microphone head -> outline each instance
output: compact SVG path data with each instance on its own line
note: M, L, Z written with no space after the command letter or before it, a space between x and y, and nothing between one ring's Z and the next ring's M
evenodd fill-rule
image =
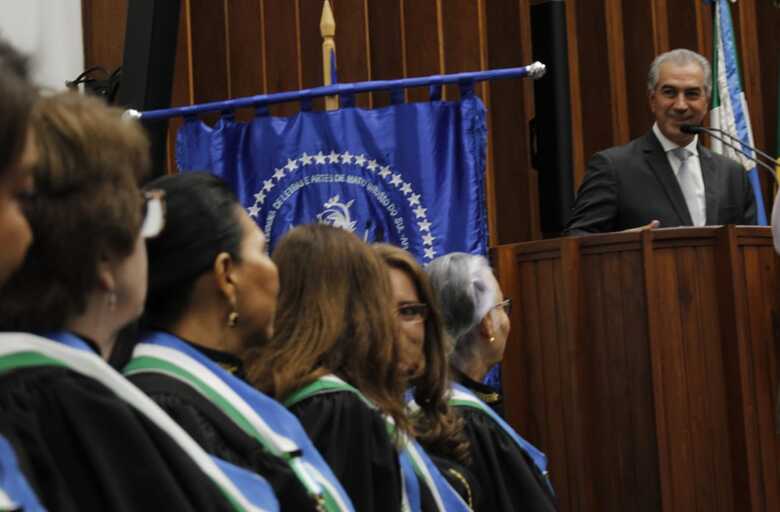
M690 124L681 124L680 127L680 131L684 133L691 134L696 134L706 131L702 126Z

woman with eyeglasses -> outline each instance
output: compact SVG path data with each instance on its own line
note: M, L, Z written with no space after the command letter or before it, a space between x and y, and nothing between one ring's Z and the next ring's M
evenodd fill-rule
M32 191L32 176L29 168L32 145L28 124L30 115L36 96L28 79L27 63L25 58L6 42L0 39L0 141L0 239L0 287L22 262L32 240L31 229L22 212L22 200ZM5 436L7 430L4 419L0 417L0 510L35 510L42 508L19 464L19 459L15 449Z
M557 508L553 489L548 478L546 457L539 450L519 436L485 400L494 397L480 383L492 365L501 361L510 329L509 312L512 300L505 298L486 258L464 253L450 253L432 261L426 268L439 303L445 326L451 345L450 363L455 381L450 392L450 404L460 412L464 421L464 430L470 446L471 463L468 467L482 484L482 500L480 506L485 510L513 511L517 510L552 511Z
M33 166L35 193L24 200L23 209L35 238L19 270L0 288L0 331L20 331L0 333L0 415L2 431L19 456L19 465L44 507L50 510L233 510L235 506L254 509L247 497L225 473L231 466L220 467L151 401L106 363L118 329L139 316L145 303L147 263L144 240L162 227L160 194L141 195L136 181L149 169L148 142L139 123L121 119L122 111L106 107L101 101L68 92L39 99L31 118L35 158Z
M432 458L443 474L473 510L479 510L479 487L474 477L465 467L471 461L468 442L463 433L463 421L448 403L449 387L448 352L439 309L427 275L411 254L396 246L380 243L372 246L388 267L394 297L396 318L399 331L400 364L407 389L407 398L414 400L410 416L414 435Z
M265 236L222 181L205 172L189 172L155 179L146 187L164 191L166 200L166 224L159 236L148 242L149 268L149 292L142 322L142 336L125 371L129 379L150 396L209 453L256 473L267 480L284 510L352 511L349 498L295 417L282 405L244 382L243 354L251 347L264 345L273 333L279 281L276 266L268 256Z
M422 448L412 439L403 397L405 379L401 376L391 286L385 265L372 249L352 233L330 226L314 224L295 227L280 240L272 255L280 274L280 293L273 337L269 343L254 349L248 359L248 378L251 383L284 403L298 418L349 494L357 511L435 510L450 511L467 510L467 506L441 475Z

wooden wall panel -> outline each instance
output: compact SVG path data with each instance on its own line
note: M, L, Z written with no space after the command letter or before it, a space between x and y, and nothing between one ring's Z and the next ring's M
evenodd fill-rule
M652 7L648 2L638 2L634 0L623 0L622 4L623 22L623 29L624 33L633 35L624 39L624 54L628 58L624 58L626 94L628 110L628 116L629 138L633 139L646 133L653 122L653 117L648 107L647 77L649 65L658 53L653 36L653 25L647 21L653 18Z
M299 58L297 40L298 27L295 1L280 2L276 0L262 0L262 9L264 28L263 32L265 52L264 56L266 87L265 93L283 92L298 89L300 84L299 73ZM285 116L292 115L298 112L299 108L297 104L289 104L271 105L270 110L273 115Z
M583 145L585 157L589 158L594 152L612 146L614 142L614 134L611 111L615 106L611 91L609 71L609 48L607 42L604 0L595 1L577 0L575 14L577 18L578 42L578 56L581 74L579 83L573 83L571 87L579 87L583 122L582 140L578 142Z
M444 73L444 65L442 51L442 35L439 10L439 0L402 0L404 33L404 45L406 69L406 76L410 77L419 76L425 76ZM422 87L408 90L407 95L408 101L427 101L429 97L427 88Z
M127 16L127 0L118 0L114 1L104 0L82 0L82 23L85 64L85 68L100 66L111 72L122 64L124 45L124 38Z
M585 163L594 152L638 136L650 129L652 118L648 110L645 86L647 67L658 52L685 46L711 57L712 7L697 0L566 0L567 30L569 39L575 181L577 187L585 171ZM344 82L469 71L530 63L530 5L542 0L331 0L336 20L339 79ZM179 38L178 58L187 59L186 66L177 63L173 103L190 103L321 85L322 70L319 25L322 0L183 0L183 28L187 26L188 36ZM527 121L534 115L532 82L525 80L482 84L477 91L489 109L488 204L492 244L539 238L537 174L530 164ZM757 145L776 151L777 94L780 10L771 6L769 0L742 0L731 6L741 55L744 81ZM82 0L86 63L112 68L121 63L127 0ZM388 97L385 93L358 97L357 105L367 107L387 105ZM428 91L422 88L406 92L408 101L427 101ZM299 111L296 104L272 107L273 114L288 115ZM457 98L457 87L447 87L444 98ZM316 100L314 109L322 108L323 100Z
M527 216L528 208L537 192L535 180L530 179L536 172L530 165L530 148L527 125L534 112L527 112L525 99L533 96L532 82L526 80L503 80L486 84L487 95L483 95L489 114L489 130L492 134L489 148L492 171L489 175L489 197L495 198L490 213L491 231L494 235L492 242L500 244L515 240L538 238L538 223L522 222L512 222L511 219L521 219ZM486 33L487 60L486 68L491 69L521 66L531 61L530 33L522 31L521 20L530 17L529 3L512 0L491 0L485 3L485 23L492 28Z
M403 24L402 20L403 8L403 2L369 2L367 6L368 12L368 25L372 80L391 80L404 76L404 67ZM372 93L374 108L390 105L390 94L386 92Z
M334 0L332 4L337 26L336 39L339 72L339 82L343 83L358 82L372 79L372 72L369 48L370 35L367 27L368 14L366 0ZM371 94L365 93L355 97L355 105L359 107L371 108Z

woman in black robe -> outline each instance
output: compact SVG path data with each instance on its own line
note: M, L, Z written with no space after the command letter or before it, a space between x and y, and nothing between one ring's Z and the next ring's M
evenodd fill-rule
M390 307L389 283L381 263L368 246L348 232L326 226L311 225L294 228L277 245L273 257L279 269L280 291L274 334L270 342L251 351L246 359L249 382L282 402L322 375L334 374L358 390L377 407L371 406L357 394L346 390L307 397L290 407L348 492L357 511L401 511L402 483L396 447L382 413L392 416L399 430L408 432L408 422L402 404L403 390L397 369L392 317L387 314Z
M252 351L248 359L248 379L256 386L283 401L298 418L349 493L357 511L398 511L407 500L413 509L437 509L464 510L465 505L412 438L403 397L406 379L402 378L391 285L385 265L366 243L345 230L325 225L306 225L293 228L278 244L273 254L280 276L280 294L274 334L271 342ZM413 458L414 472L405 464ZM421 461L428 471L418 471Z
M264 234L247 214L224 183L212 175L202 172L188 172L155 180L146 187L164 191L167 205L166 225L161 233L147 244L149 260L149 291L142 323L141 344L136 348L163 347L207 372L203 379L216 378L224 380L251 396L262 393L243 384L244 375L243 354L250 347L264 344L272 333L279 283L276 266L268 256ZM318 510L318 497L310 494L286 459L267 450L268 437L261 443L219 407L222 402L211 400L185 381L166 372L134 371L128 377L161 407L209 453L254 472L266 479L274 490L282 508L289 510ZM285 430L298 429L305 445L297 447L324 464L295 418L280 404L265 396L253 396L264 401L259 415L270 414L283 417ZM339 486L334 476L329 485ZM134 357L127 368L134 368Z
M35 194L24 201L24 210L35 237L21 267L0 289L0 330L41 334L0 333L0 431L17 453L19 466L43 505L51 510L232 510L228 497L246 505L246 499L202 450L152 403L101 359L109 355L117 330L141 313L146 289L146 259L144 238L160 225L162 209L158 197L145 201L137 185L138 178L149 169L148 143L139 123L123 120L120 109L110 109L98 100L71 93L39 99L32 116Z
M447 346L437 302L426 273L410 253L396 246L380 243L372 246L388 267L393 290L399 334L398 341L401 354L400 365L408 388L407 399L411 400L412 414L410 415L415 436L431 456L442 473L473 510L480 510L478 481L466 467L471 462L468 442L463 433L463 421L448 403L449 379Z
M461 253L452 253L433 260L426 269L439 301L445 326L453 345L450 361L456 383L451 392L451 402L460 412L464 421L464 430L470 445L471 463L469 467L482 485L482 509L501 511L553 511L557 508L554 494L546 473L546 459L543 454L520 437L480 396L486 390L479 384L492 366L502 360L510 325L508 313L511 306L511 299L506 299L485 257Z

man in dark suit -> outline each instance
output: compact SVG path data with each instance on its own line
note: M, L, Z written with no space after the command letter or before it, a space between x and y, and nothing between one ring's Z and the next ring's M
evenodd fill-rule
M658 56L651 66L648 79L649 105L657 120L649 132L625 145L611 148L595 154L588 163L588 169L579 190L565 233L572 235L616 231L645 227L666 227L756 223L756 212L754 196L743 167L735 161L712 152L698 143L698 136L681 132L680 125L701 123L707 113L711 89L709 61L697 53L682 49L677 49Z

